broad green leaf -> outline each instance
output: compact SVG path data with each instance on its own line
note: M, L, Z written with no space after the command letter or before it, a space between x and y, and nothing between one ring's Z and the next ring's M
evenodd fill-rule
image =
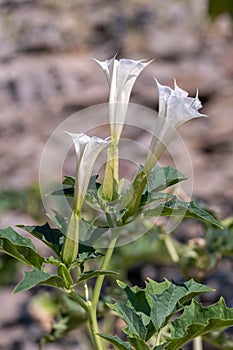
M47 223L42 226L30 226L18 225L18 226L31 234L40 240L52 249L58 255L61 249L61 240L64 236L62 232L60 230L56 229L50 227L48 223Z
M171 339L168 344L165 348L167 350L178 350L185 344L196 337L204 335L213 332L217 330L224 329L228 327L233 326L233 308L227 308L222 297L217 303L208 307L202 307L202 305L194 300L192 302L190 305L186 306L182 315L182 316L171 322Z
M149 278L147 278L145 291L148 296L152 294L154 295L161 294L166 290L168 289L171 284L171 282L166 279L165 280L164 282L157 282ZM150 297L149 300L151 303Z
M93 271L88 271L83 273L79 275L76 281L76 284L78 284L83 281L100 275L111 275L116 274L118 273L113 271L107 270L91 270Z
M16 293L27 290L35 286L40 285L46 285L53 286L61 288L63 286L63 282L62 281L58 276L54 276L46 272L40 270L36 268L33 269L33 270L25 272L23 280L17 285L14 291L14 293Z
M122 340L117 336L108 335L100 333L98 335L112 344L118 348L116 349L123 350L132 350L132 348L129 343Z
M118 281L118 285L123 289L125 290L123 291L127 294L128 300L137 312L142 312L147 315L150 316L151 309L147 299L147 295L146 294L145 289L140 289L138 286L130 287L126 284L124 282Z
M162 294L150 295L152 302L151 319L153 323L156 330L159 331L164 325L166 320L171 317L174 312L179 310L183 308L183 304L194 297L203 294L203 293L213 291L212 289L208 287L195 282L193 279L189 281L184 283L179 283L172 282L169 287L169 288L165 290Z
M128 340L130 344L135 348L133 349L142 350L150 350L150 348L146 343L146 342L138 338L135 337L131 338L133 337L128 337Z
M149 177L147 185L147 190L149 194L153 192L156 192L161 191L168 187L180 182L188 179L188 177L176 169L172 168L171 166L163 167L156 165L152 170Z
M0 251L1 251L28 265L33 266L40 268L44 262L44 258L39 255L36 251L34 246L30 239L23 237L11 228L9 226L8 228L0 229Z
M220 228L223 228L220 222L206 211L198 206L194 201L189 202L185 202L180 200L175 196L172 197L174 198L164 203L161 203L155 206L154 208L146 210L143 213L145 217L166 216L180 216L186 218L190 218L197 219L206 223L211 224Z
M137 312L141 313L143 323L147 329L147 333L145 339L146 340L150 339L155 332L155 328L153 324L150 319L152 303L151 299L150 294L160 294L170 286L170 282L166 280L165 282L159 283L147 278L146 289L142 289L136 286L132 287L127 286L124 282L118 281L118 285L123 289L127 295L127 299L129 303L133 306L136 311Z
M151 301L150 294L160 294L169 287L170 283L170 282L166 280L165 282L158 283L148 278L146 282L146 288L144 289L139 288L138 286L130 287L126 284L123 282L119 281L117 282L118 284L124 291L127 294L128 300L137 312L141 312L147 315L148 316L150 316L151 310Z
M134 308L130 307L120 300L117 300L115 304L106 304L114 311L124 320L128 327L124 329L124 332L131 337L135 336L140 338L143 340L145 340L147 332L147 330L144 324L143 323L142 316L136 312Z

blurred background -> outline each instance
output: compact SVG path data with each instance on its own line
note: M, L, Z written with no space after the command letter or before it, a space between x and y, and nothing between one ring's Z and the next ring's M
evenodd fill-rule
M233 167L232 163L233 133L233 6L232 0L92 0L0 0L0 227L37 223L43 219L38 183L38 172L42 150L49 136L58 125L70 115L84 108L108 101L108 87L104 75L91 58L102 60L109 59L117 53L119 58L123 57L135 59L146 58L155 60L140 76L133 90L132 101L154 109L157 109L157 92L152 77L154 76L163 84L172 86L174 76L179 85L193 95L197 89L204 108L200 111L210 117L192 121L181 127L180 132L190 152L194 171L194 196L206 203L223 218L233 214ZM23 322L31 322L29 313L21 314L29 294L10 296L13 286L8 284L12 281L13 262L0 255L0 303L1 307L0 324L3 328L0 332L0 349L8 350L19 349L34 349L32 343L23 342L23 328L15 325L14 318ZM18 281L22 275L18 274L14 279ZM66 345L65 349L72 349L72 345ZM45 349L53 349L51 345Z

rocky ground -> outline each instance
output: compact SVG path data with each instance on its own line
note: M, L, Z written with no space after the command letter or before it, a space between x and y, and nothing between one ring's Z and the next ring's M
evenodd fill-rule
M202 113L207 114L210 118L190 122L183 126L180 132L190 152L194 174L193 195L205 201L223 217L233 214L233 174L232 170L233 126L233 42L231 18L225 13L212 22L206 17L207 1L144 0L116 1L84 0L71 0L67 2L47 0L0 0L0 139L1 189L13 188L17 190L38 182L38 172L42 150L49 136L57 126L73 113L87 107L108 101L108 89L104 76L91 59L93 57L102 60L109 58L118 53L119 57L156 59L142 74L135 86L132 97L132 101L154 109L157 107L157 93L152 79L153 75L163 84L171 85L174 77L183 88L193 95L197 87L204 106ZM10 327L13 318L19 319L29 295L9 296L9 291L13 287L4 287L0 293L1 314L0 349L8 350L19 349L34 350L33 343L23 340L25 328L18 326ZM8 210L1 218L1 227L23 223L33 223L32 218ZM39 335L34 322L32 326L26 325L34 341ZM144 136L143 132L134 134L126 132L126 136L141 142ZM57 349L74 349L71 345L55 345ZM176 150L182 161L182 148ZM86 126L87 120L82 120L82 129ZM51 345L45 349L50 350L55 348ZM169 157L165 156L163 160L165 164Z

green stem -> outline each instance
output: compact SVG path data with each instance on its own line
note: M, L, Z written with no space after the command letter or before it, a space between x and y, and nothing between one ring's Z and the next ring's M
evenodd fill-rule
M203 348L202 343L202 339L199 335L199 337L194 338L193 343L193 350L202 350Z
M78 294L75 292L73 291L68 294L73 298L73 300L76 302L87 312L88 311L88 307L87 304L83 298Z
M92 336L94 346L96 347L96 350L101 350L103 349L101 339L98 335L99 332L97 318L97 309L101 291L105 275L99 275L97 278L93 292L92 300L88 302L88 314ZM106 270L110 261L115 247L116 241L116 237L112 239L111 239L110 243L108 247L105 255L102 262L101 269L102 270ZM107 219L110 227L113 228L114 226L110 215L106 214Z
M105 276L103 275L99 275L97 278L93 293L92 302L92 307L95 309L97 309L97 307L101 290L102 286ZM110 261L115 247L116 239L115 237L114 239L112 239L107 250L101 266L101 270L106 270Z
M89 323L92 339L95 350L103 350L101 339L98 334L99 332L97 319L96 314L96 309L92 307L94 306L90 300L87 304L88 305L87 310L87 312Z

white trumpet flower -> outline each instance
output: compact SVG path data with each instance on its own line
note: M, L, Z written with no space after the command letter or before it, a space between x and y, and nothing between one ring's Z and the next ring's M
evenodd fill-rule
M117 60L114 56L112 59L104 61L99 61L95 59L104 72L108 82L110 90L109 103L109 118L110 130L111 136L113 140L119 140L124 123L127 111L130 95L134 84L137 78L143 70L151 62L145 62L145 59L137 60L127 59L123 59Z
M117 197L118 169L119 168L118 151L118 145L125 120L130 96L134 83L139 75L150 62L145 62L145 59L139 60L123 59L117 60L114 56L111 60L102 61L95 60L102 69L107 79L110 88L109 105L109 125L112 142L108 150L108 156L104 178L103 185L103 196L110 201Z
M194 99L189 97L187 92L179 87L174 79L174 89L169 88L171 87L161 85L155 78L157 86L159 95L159 111L155 130L146 161L144 167L144 171L148 176L150 172L165 150L168 146L174 136L176 131L182 124L191 119L201 117L207 117L197 111L203 106L202 105L198 97L198 90Z
M75 179L74 202L74 207L69 219L67 227L66 234L62 249L62 259L65 264L69 265L74 262L77 257L79 245L79 228L80 216L82 208L84 198L87 190L94 164L98 156L105 146L110 142L109 138L104 140L98 137L90 137L85 134L76 134L67 132L71 137L75 146L76 154L76 175Z
M76 175L75 182L74 205L74 209L77 214L79 214L81 210L83 201L87 190L92 171L96 160L98 156L105 146L110 143L109 138L105 139L100 138L95 136L91 137L85 134L76 134L68 132L66 133L71 136L71 137L75 146L76 154Z
M141 171L137 174L122 203L128 203L127 210L124 220L135 213L139 206L142 195L151 171L160 158L163 153L166 149L174 136L176 131L182 124L191 119L206 116L197 112L202 106L197 93L195 98L188 97L188 93L184 90L178 87L174 79L174 89L160 84L156 80L159 96L159 111L156 123L155 131L152 139L146 161Z

